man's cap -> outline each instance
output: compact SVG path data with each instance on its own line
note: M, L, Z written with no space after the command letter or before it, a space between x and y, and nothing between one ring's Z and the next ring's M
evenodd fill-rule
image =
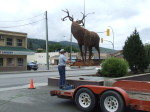
M62 49L58 52L63 53L66 51L63 49Z

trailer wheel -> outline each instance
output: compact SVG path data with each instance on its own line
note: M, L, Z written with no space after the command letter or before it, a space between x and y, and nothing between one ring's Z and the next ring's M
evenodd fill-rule
M110 90L105 92L104 92L100 98L100 107L102 112L124 112L124 110L125 106L124 101L121 95L115 91Z
M97 103L96 100L94 93L90 90L86 88L82 88L78 90L75 96L75 100L76 104L80 110L88 112L90 112L95 109L96 103Z

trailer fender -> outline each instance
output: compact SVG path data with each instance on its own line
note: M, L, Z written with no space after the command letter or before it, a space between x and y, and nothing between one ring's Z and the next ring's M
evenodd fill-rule
M74 92L73 94L73 98L74 98L77 91L82 88L87 88L92 91L95 95L101 95L105 92L109 90L112 90L118 92L122 97L125 102L125 105L128 106L130 102L130 99L127 93L127 92L122 89L118 87L109 87L103 86L89 85L83 85L78 87L77 87Z

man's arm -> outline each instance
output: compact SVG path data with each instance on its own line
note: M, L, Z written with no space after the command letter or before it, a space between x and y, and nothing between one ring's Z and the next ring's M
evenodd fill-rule
M69 61L66 61L67 64L72 63L74 62L67 60Z
M70 64L74 62L70 61L65 57L64 58L64 59L66 63L66 64Z

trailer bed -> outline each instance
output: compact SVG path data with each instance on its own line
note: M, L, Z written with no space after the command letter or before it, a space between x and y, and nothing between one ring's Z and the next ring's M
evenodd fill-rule
M150 101L150 93L140 92L126 91L131 99L135 99L147 101Z
M118 81L114 83L112 87L101 86L87 85L83 85L75 89L69 90L56 90L50 91L50 94L53 96L58 96L60 98L65 98L74 99L74 93L79 90L78 89L82 88L86 88L90 89L93 93L98 95L108 90L112 90L115 89L113 90L120 92L124 92L120 94L125 95L124 98L125 98L125 102L128 104L126 105L137 110L139 110L150 111L150 82L133 81L129 81L125 80L123 81Z
M74 97L72 97L74 93L75 89L70 89L72 90L54 90L50 91L51 96L56 96L60 98L72 99Z

